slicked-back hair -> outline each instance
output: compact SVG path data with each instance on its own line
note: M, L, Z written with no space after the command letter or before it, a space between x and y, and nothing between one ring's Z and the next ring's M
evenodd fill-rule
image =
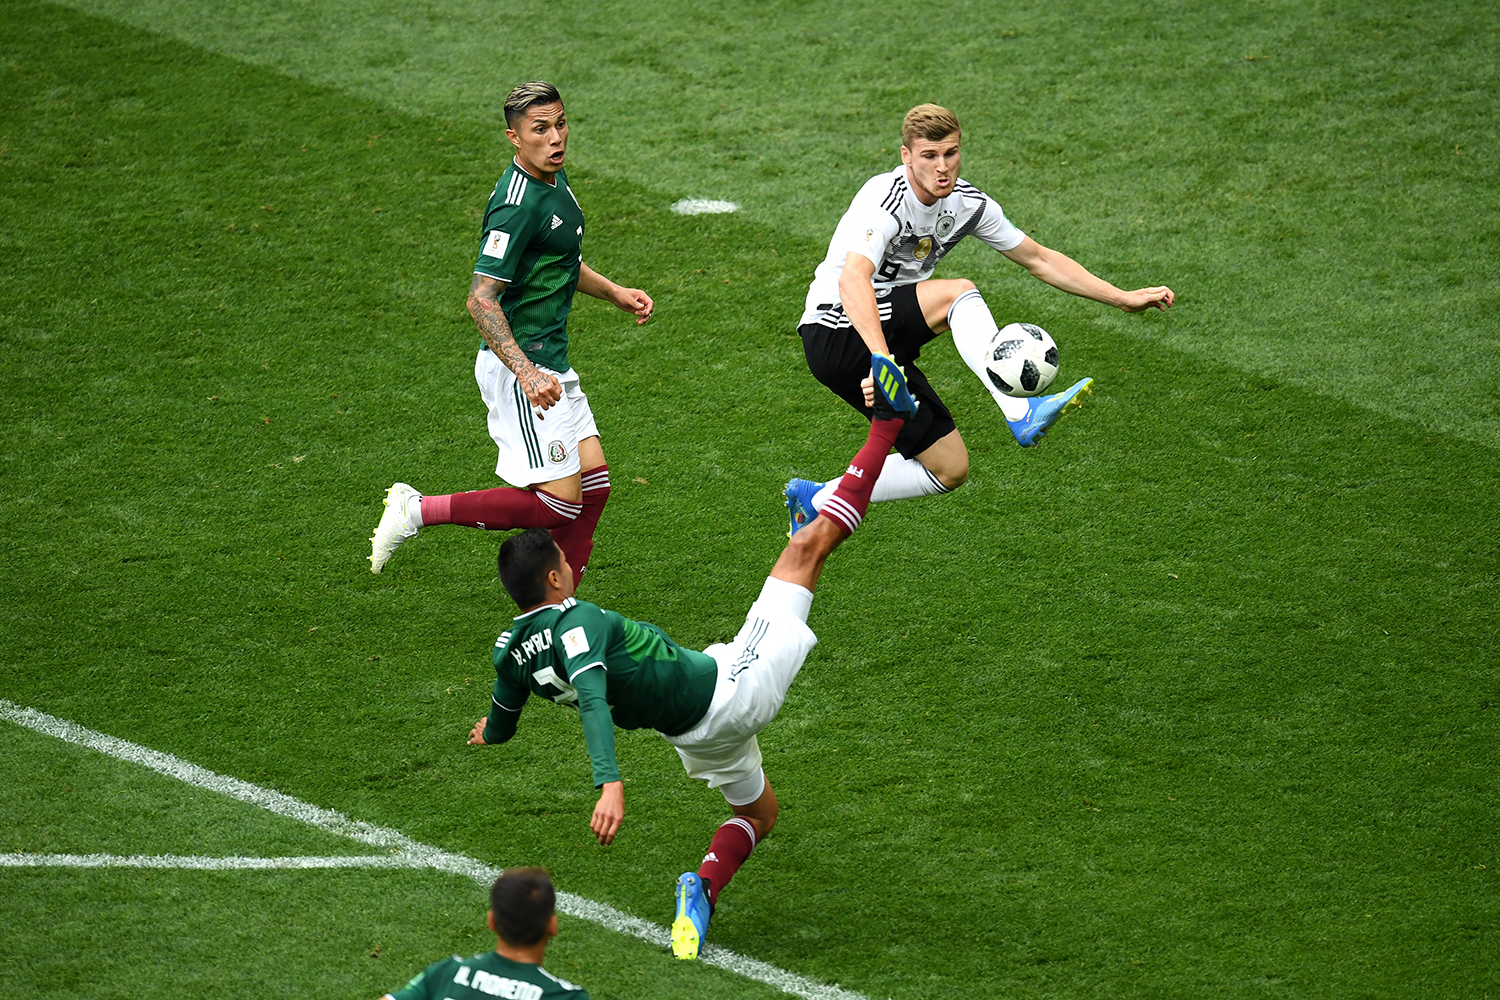
M904 118L902 129L902 144L910 149L915 141L922 140L938 142L955 133L960 132L960 127L956 116L949 110L935 104L922 104L911 109Z
M523 118L527 109L537 104L561 103L561 98L556 86L544 81L531 81L517 86L508 95L504 105L504 113L508 127L513 127L517 121Z
M561 552L549 532L542 528L531 528L505 539L499 549L497 568L503 586L519 608L526 609L542 603L546 595L546 576L549 571L561 569Z
M491 887L490 902L497 934L507 944L520 947L535 945L545 938L551 918L555 911L555 890L547 869L539 867L511 868L503 872Z

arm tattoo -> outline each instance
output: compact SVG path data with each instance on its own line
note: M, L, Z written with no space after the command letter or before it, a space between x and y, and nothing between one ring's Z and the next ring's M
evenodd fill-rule
M479 283L477 279L469 297L469 310L482 337L491 350L510 370L516 374L524 389L530 388L532 384L545 381L545 377L531 363L516 341L507 318L500 306L497 298L479 295Z

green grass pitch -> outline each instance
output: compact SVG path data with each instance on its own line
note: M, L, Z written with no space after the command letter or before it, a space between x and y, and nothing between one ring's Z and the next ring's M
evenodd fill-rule
M469 371L477 338L463 305L482 206L505 160L496 109L509 85L539 76L560 84L574 128L568 170L590 222L589 263L657 298L648 326L589 299L574 309L573 349L603 431L615 489L582 595L702 645L733 633L783 541L782 482L836 474L862 437L861 424L807 375L793 326L833 225L860 181L894 164L900 114L924 99L953 106L965 126L964 173L1026 230L1121 285L1172 284L1180 299L1170 314L1129 317L1043 287L983 247L965 245L938 272L976 280L999 319L1040 322L1063 346L1063 378L1095 376L1095 395L1040 448L1023 452L948 344L923 355L973 454L973 481L951 497L878 506L829 566L812 613L820 644L762 744L783 817L724 896L710 940L807 977L874 997L1482 997L1500 994L1497 811L1500 450L1496 8L1485 4L952 4L915 8L776 2L730 10L648 0L614 12L579 3L16 1L0 7L0 555L5 567L0 696L493 864L545 863L564 889L665 924L675 874L695 866L724 808L652 733L621 734L627 826L608 850L587 835L593 792L576 720L535 704L506 748L468 749L463 736L488 704L488 649L512 610L493 579L494 536L455 528L423 533L376 578L364 563L382 489L398 478L435 493L492 485L493 454ZM29 997L379 995L443 954L486 948L480 892L454 876L410 871L218 872L0 868L0 970ZM0 851L248 855L359 853L360 847L0 722ZM570 919L548 964L598 997L774 997L775 990ZM683 196L733 199L739 214L685 219L668 211Z

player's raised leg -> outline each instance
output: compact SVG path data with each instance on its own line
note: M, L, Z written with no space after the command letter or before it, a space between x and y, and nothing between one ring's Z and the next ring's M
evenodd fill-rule
M882 502L947 493L966 482L969 474L968 453L955 427L912 458L888 452L880 462L870 494L870 502ZM792 478L784 489L790 524L789 535L794 535L817 516L840 488L842 479L820 482ZM889 400L884 393L876 394L873 377L863 384L867 405L872 405L878 394L889 407Z
M981 294L968 282L969 287L952 299L942 322L951 329L955 346L960 355L999 406L1017 442L1024 447L1033 445L1064 415L1081 404L1082 397L1091 391L1092 379L1084 379L1063 392L1034 397L1014 397L1001 392L987 378L987 354L998 328ZM942 305L936 299L933 306Z
M806 495L805 480L793 480L787 487L788 505L792 512L792 537L772 571L772 578L799 584L811 590L829 553L857 528L874 497L885 469L890 468L891 449L905 421L894 414L885 398L877 393L875 400L876 413L865 443L840 479L823 485L816 491L817 507L813 512L793 508L792 496L794 488ZM813 518L820 514L833 522L820 527ZM819 527L815 537L804 532L809 527ZM798 512L806 517L799 523Z
M882 398L877 400L868 438L850 464L824 514L790 539L765 583L752 612L752 621L760 614L771 620L792 616L806 623L817 581L829 554L857 529L869 507L875 471L905 424ZM685 959L697 957L720 892L731 880L759 842L773 829L780 809L776 797L762 770L749 778L720 786L734 815L717 829L699 871L680 874L674 890L676 908L671 935L674 956ZM796 674L795 667L785 675L787 685ZM801 657L815 640L809 635Z
M579 476L543 484L531 489L504 487L444 495L424 496L405 483L395 483L387 492L384 511L372 537L371 571L379 574L393 552L406 540L416 535L421 528L439 524L453 524L487 530L539 527L554 529L568 524L578 517L583 505L579 499L569 500L567 496L580 497Z

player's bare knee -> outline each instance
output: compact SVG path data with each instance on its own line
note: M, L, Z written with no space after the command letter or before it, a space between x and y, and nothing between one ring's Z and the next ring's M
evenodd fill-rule
M779 813L779 804L774 794L769 792L769 783L767 787L768 794L764 794L761 799L746 806L734 807L735 815L749 821L755 828L757 841L764 839L775 826Z
M959 446L955 448L936 448L925 453L919 459L931 475L941 483L945 490L953 490L963 485L968 480L970 472L969 456L965 448Z
M968 481L970 473L970 465L966 454L957 463L940 470L935 470L934 474L946 489L950 491L958 488Z
M943 282L944 294L941 299L940 304L946 326L946 317L953 304L959 297L976 288L975 283L967 279L950 279Z

